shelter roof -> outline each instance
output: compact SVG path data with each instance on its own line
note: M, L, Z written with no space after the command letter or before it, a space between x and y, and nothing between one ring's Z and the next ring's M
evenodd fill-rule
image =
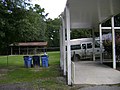
M10 46L47 46L48 43L46 42L19 42L21 43L10 44Z
M70 16L71 28L92 28L97 26L97 25L105 20L109 19L112 16L116 15L120 13L120 0L67 0L66 6L68 7L70 12ZM63 18L66 18L65 9L63 13Z

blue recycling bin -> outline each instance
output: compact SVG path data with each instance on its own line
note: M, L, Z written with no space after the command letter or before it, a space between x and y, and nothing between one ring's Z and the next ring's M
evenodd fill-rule
M25 67L30 68L31 68L32 62L32 57L30 56L24 56L24 63Z
M46 55L42 55L41 58L42 63L42 67L48 67L48 56Z
M33 66L40 66L40 56L33 56Z

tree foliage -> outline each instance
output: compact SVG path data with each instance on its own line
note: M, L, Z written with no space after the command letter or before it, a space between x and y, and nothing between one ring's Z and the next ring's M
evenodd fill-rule
M53 20L49 18L49 20L48 18L46 22L47 26L47 30L46 34L48 39L49 46L52 47L59 47L60 38L59 33L60 26L61 24L60 17L59 17L57 18L56 18Z
M114 24L115 22L115 27L120 27L120 14L119 14L115 16L114 17L114 21L115 19ZM107 21L102 24L102 26L107 27L111 27L111 19L108 19Z
M71 30L71 39L84 38L91 37L91 31L93 30L83 29L73 29L75 30Z
M44 9L43 9L38 5L33 6L35 7L30 7L30 9L26 9L25 5L26 3L22 0L0 0L0 13L1 11L0 16L0 49L4 49L5 48L10 44L15 42L19 42L23 41L21 42L32 41L45 41L46 39L45 34L46 26L45 21L47 14L44 15Z

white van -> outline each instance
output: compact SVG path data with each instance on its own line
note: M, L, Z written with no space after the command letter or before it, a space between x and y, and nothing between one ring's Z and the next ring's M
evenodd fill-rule
M78 57L80 58L78 59L83 59L92 58L93 56L93 39L91 38L83 38L81 39L74 39L70 41L71 45L71 57L73 58L74 55ZM95 40L95 45L94 49L95 57L100 57L100 45L97 40L96 42ZM103 50L102 53L104 50L103 48Z

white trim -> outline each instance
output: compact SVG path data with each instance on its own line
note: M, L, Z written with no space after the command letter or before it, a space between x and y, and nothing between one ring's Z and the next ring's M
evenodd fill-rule
M114 29L120 29L120 27L114 27Z
M101 29L113 29L110 27L101 27Z
M63 46L62 48L63 41L62 30L62 26L59 31L60 33L60 38L61 36L60 41L60 66L63 71Z
M109 29L109 30L113 28L111 27L101 27L101 29ZM114 29L120 29L120 27L114 27Z
M103 60L102 56L102 46L103 48L102 43L102 31L101 24L99 24L99 28L100 32L99 30L100 36L100 51L101 49L100 56L100 62L103 63L103 62L102 58Z
M71 62L72 66L72 83L76 82L75 81L75 62Z
M115 43L115 35L114 22L114 17L111 18L112 28L112 43L113 55L113 68L116 69L116 56Z
M62 26L63 31L62 35L63 33L63 57L64 63L63 61L64 66L62 67L64 67L63 72L64 75L66 75L66 52L65 39L65 22L62 16L62 24L63 28Z
M105 29L108 30L106 29L110 30L113 28L111 27L101 27L101 29ZM114 27L114 29L120 29L120 27Z
M71 85L71 55L70 42L70 14L69 9L70 8L66 7L66 21L67 35L67 70L68 74L67 72L68 85Z

